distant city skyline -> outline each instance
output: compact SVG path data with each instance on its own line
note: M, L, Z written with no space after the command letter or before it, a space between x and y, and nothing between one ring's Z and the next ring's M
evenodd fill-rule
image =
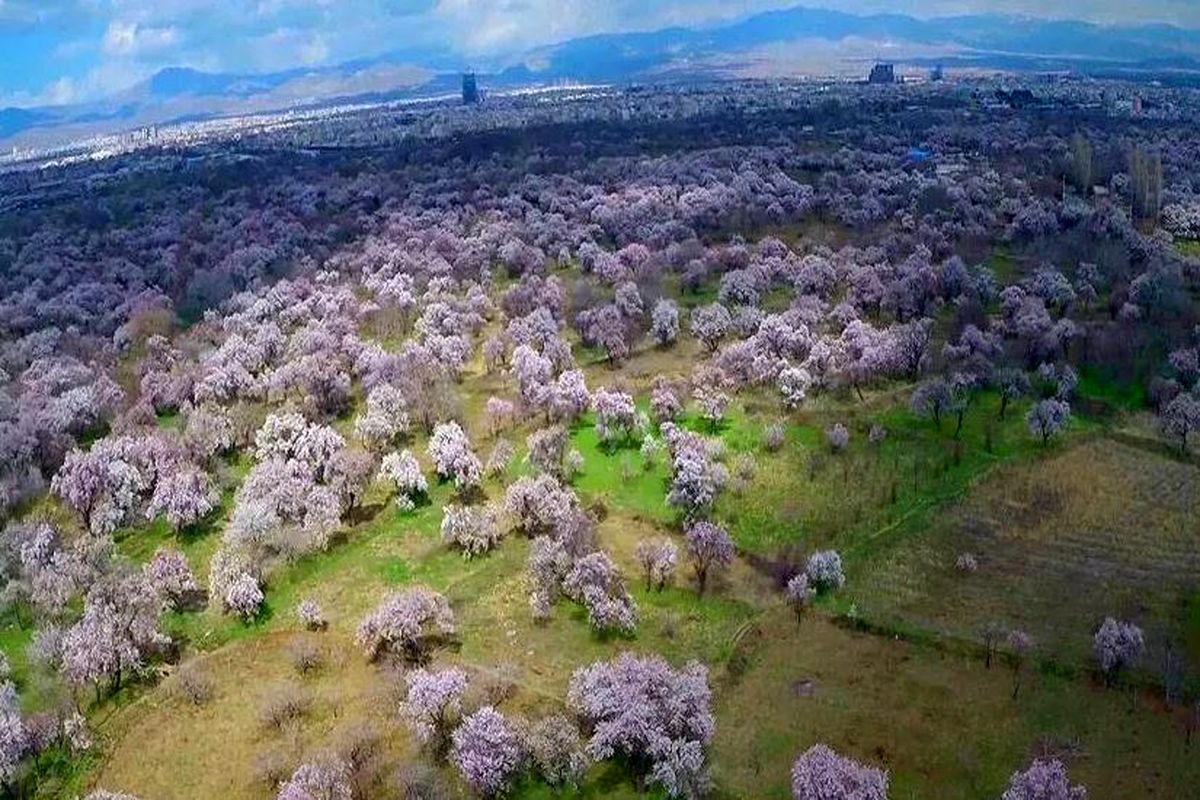
M805 5L855 13L900 13L923 17L979 13L1005 13L1109 23L1163 23L1200 28L1200 4L1186 0L1146 0L1137 4L1109 0L1053 6L1031 0L820 0L803 4L788 0L615 0L597 3L592 0L0 0L0 106L55 105L95 100L131 87L162 68L178 66L213 72L254 73L328 65L410 49L443 56L449 64L499 64L533 47L598 33L651 30L674 25L697 26L731 20L762 11Z

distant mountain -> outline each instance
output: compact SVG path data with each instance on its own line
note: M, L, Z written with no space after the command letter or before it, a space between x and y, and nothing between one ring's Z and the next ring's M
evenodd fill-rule
M1106 26L1091 23L995 15L978 15L925 19L896 14L859 15L814 8L799 7L754 15L722 25L591 36L537 48L501 64L482 83L495 88L563 81L606 82L677 80L692 77L778 76L807 73L863 74L874 59L919 66L942 61L950 66L1019 70L1071 69L1109 74L1121 70L1140 69L1200 73L1200 32L1166 25ZM185 68L166 68L138 86L106 100L83 105L0 110L0 142L25 146L109 132L160 122L318 106L334 102L367 101L436 93L454 88L460 61L454 53L407 49L376 58L320 68L300 68L266 74L213 74Z
M0 110L0 139L6 138L21 131L39 124L53 120L54 116L51 110L38 109L5 108Z
M673 28L646 33L598 35L538 49L524 60L543 65L533 73L595 80L648 77L675 64L700 64L734 60L782 43L819 41L835 43L853 40L860 43L854 59L908 61L936 55L969 56L974 65L1010 69L1025 66L1031 69L1068 68L1089 69L1098 64L1134 66L1166 59L1183 68L1200 71L1200 32L1161 25L1121 27L1069 21L1053 21L995 15L964 16L923 20L895 14L864 16L800 6L792 9L762 13L728 25L706 29Z

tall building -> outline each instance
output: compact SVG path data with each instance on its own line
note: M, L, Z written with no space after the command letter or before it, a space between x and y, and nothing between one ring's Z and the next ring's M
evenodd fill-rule
M873 66L868 78L868 83L873 84L891 84L896 82L895 76L894 65L889 63L878 63Z
M942 65L936 65L932 70L930 76L930 81L937 82L944 80L944 71Z
M462 101L464 105L473 105L479 103L479 94L477 84L476 76L474 72L465 72L462 77Z

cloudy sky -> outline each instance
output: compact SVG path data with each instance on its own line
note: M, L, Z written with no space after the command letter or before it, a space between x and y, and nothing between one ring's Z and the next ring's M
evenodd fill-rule
M1097 0L1051 4L1040 0L669 0L0 0L0 106L57 104L96 99L120 91L166 66L185 66L210 71L249 73L337 63L410 48L442 53L457 62L483 65L533 46L592 33L651 29L673 24L706 24L769 9L804 4L854 12L892 11L928 16L995 11L1039 16L1052 15L1111 23L1158 21L1200 29L1200 0Z

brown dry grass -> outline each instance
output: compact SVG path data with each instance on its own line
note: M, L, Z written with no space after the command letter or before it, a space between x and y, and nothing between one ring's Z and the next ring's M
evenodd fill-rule
M119 718L104 729L107 758L95 777L97 785L163 800L174 798L262 798L272 795L254 775L254 760L267 750L281 753L291 768L331 744L340 728L352 721L372 721L382 733L391 756L397 760L411 755L411 744L383 700L383 684L373 668L362 659L344 633L323 634L275 633L237 642L203 658L202 665L214 688L213 698L200 707L176 697L164 686L122 711ZM276 728L264 726L259 717L262 700L274 689L296 679L286 652L292 637L313 636L326 654L330 666L303 681L303 689L311 698L311 706L305 716Z

